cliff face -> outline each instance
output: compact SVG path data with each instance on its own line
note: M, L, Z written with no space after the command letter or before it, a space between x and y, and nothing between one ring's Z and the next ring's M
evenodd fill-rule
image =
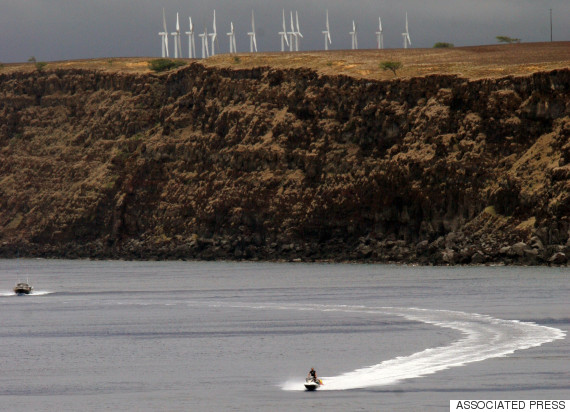
M242 70L208 68L196 63L171 74L160 76L64 69L42 72L0 74L0 256L24 255L76 257L274 259L389 261L429 263L566 263L570 247L570 69L564 69L521 77L471 81L454 76L436 76L388 81L379 81L319 75L311 70L262 68Z

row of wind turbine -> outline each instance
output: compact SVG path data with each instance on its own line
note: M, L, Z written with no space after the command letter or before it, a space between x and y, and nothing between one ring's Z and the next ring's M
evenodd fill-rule
M282 15L282 31L278 32L281 40L281 51L284 52L286 46L292 51L299 51L300 38L303 38L299 24L299 16L297 10L293 19L293 11L290 12L290 31L287 31L285 12L283 8ZM206 25L204 28L204 32L198 35L201 39L202 43L202 58L206 58L215 55L216 45L219 49L216 24L216 13L214 9L213 14L213 31L209 34ZM182 58L181 35L179 20L179 15L177 12L176 19L176 31L169 33L173 36L174 44L174 58ZM163 31L158 33L161 37L162 57L169 57L168 33L164 8L163 9ZM189 58L198 58L194 37L194 29L191 17L189 17L189 31L184 33L188 36L189 46L189 50L188 54ZM247 33L250 39L250 52L258 52L257 46L254 13L252 9L251 22L251 31ZM229 38L229 47L230 53L237 53L236 35L233 22L230 22L230 32L226 34ZM331 38L328 8L326 14L325 30L321 32L324 36L325 50L327 50L332 43ZM351 49L358 49L358 36L356 23L353 19L352 24L352 31L348 32L351 37ZM404 48L411 47L411 41L409 33L407 11L405 17L405 33L402 32ZM382 22L379 16L379 25L376 33L378 49L384 49Z

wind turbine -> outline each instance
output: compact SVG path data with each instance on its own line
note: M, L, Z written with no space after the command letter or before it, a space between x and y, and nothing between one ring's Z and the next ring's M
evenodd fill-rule
M304 37L300 31L299 24L298 13L297 11L295 12L296 16L296 37L295 35L296 41L296 51L299 51L299 37L302 38Z
M353 21L353 31L348 33L352 36L352 48L353 50L358 49L357 34L357 29L354 19Z
M252 9L252 21L251 19L252 25L252 31L247 33L250 38L250 52L253 53L254 51L257 52L257 47L255 30L254 17L254 13Z
M331 40L329 23L328 8L326 11L326 30L321 32L325 35L325 50L329 50L328 49L329 44L332 44Z
M278 33L281 37L281 51L284 52L285 50L285 42L289 47L289 42L287 36L286 26L285 19L284 9L283 8L282 19L282 31Z
M377 37L377 48L379 49L383 49L383 31L382 26L381 19L379 16L379 29L376 33Z
M291 31L287 33L289 36L289 51L293 51L294 49L294 42L296 42L297 36L297 34L295 30L292 11L291 10L290 15Z
M184 33L188 35L189 47L189 58L196 58L196 48L195 44L194 31L192 21L190 16L189 18L189 31Z
M207 27L205 25L204 29L204 33L199 34L200 39L201 37L202 43L202 58L205 58L209 57L208 37Z
M237 53L236 41L234 28L233 23L234 22L230 22L231 28L230 32L226 34L229 36L229 52L232 53Z
M407 49L409 44L410 47L411 45L411 40L409 35L408 24L407 12L406 11L405 26L405 33L402 33L403 38L404 48Z
M216 19L216 14L214 9L213 14L213 33L209 34L209 35L211 38L211 56L214 56L215 54L215 43L218 44L217 42L217 38Z
M179 21L179 14L177 13L176 27L176 31L171 33L171 34L174 38L174 47L175 45L174 54L174 58L182 57L181 46L181 37Z
M166 23L165 12L163 7L163 31L158 33L162 38L161 40L162 48L162 58L169 57L168 44L168 33Z

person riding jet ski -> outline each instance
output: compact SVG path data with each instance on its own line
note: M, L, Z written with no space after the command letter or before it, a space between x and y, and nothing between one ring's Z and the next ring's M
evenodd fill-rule
M314 368L311 368L311 369L308 374L308 378L313 379L316 383L317 379L317 375L316 372Z
M322 382L317 376L316 372L313 367L311 368L306 379L305 386L306 390L313 391L320 387L323 383Z

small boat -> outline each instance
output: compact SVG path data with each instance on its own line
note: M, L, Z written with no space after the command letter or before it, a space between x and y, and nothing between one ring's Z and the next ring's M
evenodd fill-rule
M29 283L25 282L21 282L17 283L13 290L18 295L27 295L31 293L33 289L33 288Z
M310 391L314 391L320 387L322 384L323 386L322 380L313 378L306 378L306 381L304 385L307 390Z

